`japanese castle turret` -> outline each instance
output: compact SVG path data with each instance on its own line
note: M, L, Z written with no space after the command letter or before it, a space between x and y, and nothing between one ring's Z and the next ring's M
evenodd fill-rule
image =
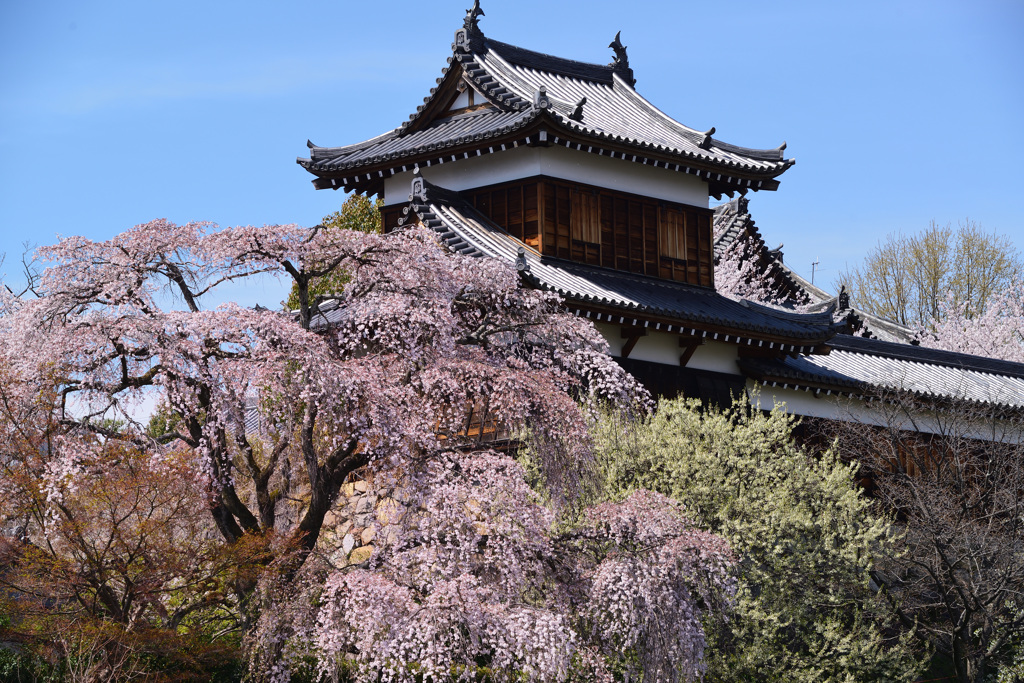
M779 189L781 175L795 162L785 156L786 144L770 149L751 149L720 141L715 130L697 131L669 117L637 92L634 72L619 34L610 44L610 64L585 63L528 50L486 37L478 24L483 14L477 1L456 33L446 68L418 109L399 127L364 142L333 148L308 143L310 156L297 162L314 176L313 187L381 196L385 229L416 222L432 229L450 250L469 255L501 259L518 268L526 284L560 293L569 309L596 322L617 360L657 394L681 393L721 404L761 386L763 400L781 399L800 414L834 418L835 403L813 399L819 396L863 397L881 383L872 370L880 358L900 366L893 371L932 387L931 377L955 366L962 375L977 366L969 357L948 358L911 345L851 336L850 310L781 266L781 256L759 244L764 263L777 263L776 287L802 305L801 312L723 296L714 289L715 245L712 225L719 222L719 241L755 233L744 203L713 211L708 198L745 197L751 192ZM879 334L889 329L881 320L867 320ZM1009 389L1024 405L1024 384ZM1008 382L1022 382L1011 372L1000 372Z

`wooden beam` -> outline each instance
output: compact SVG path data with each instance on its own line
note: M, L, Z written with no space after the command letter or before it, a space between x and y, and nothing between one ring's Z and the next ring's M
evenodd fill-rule
M648 334L647 329L642 327L630 327L621 327L621 337L627 340L621 351L621 358L628 358L631 352L640 338Z
M679 337L679 345L683 350L679 362L681 367L685 367L698 347L704 344L704 338L695 338Z

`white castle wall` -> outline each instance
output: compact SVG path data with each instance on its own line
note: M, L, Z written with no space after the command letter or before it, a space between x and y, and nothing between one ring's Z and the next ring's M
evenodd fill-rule
M648 335L640 338L629 355L630 359L659 363L679 367L679 360L684 351L678 344L679 336L659 331L648 330ZM737 362L737 346L709 340L705 340L696 350L685 367L689 368L738 375L740 371ZM621 326L602 322L594 324L609 343L611 356L620 356L626 340L621 337Z
M709 205L707 182L689 174L566 148L561 146L543 147L520 147L446 163L420 167L421 174L430 182L445 188L458 191L542 175L705 208ZM385 179L384 205L408 202L413 171L407 171Z

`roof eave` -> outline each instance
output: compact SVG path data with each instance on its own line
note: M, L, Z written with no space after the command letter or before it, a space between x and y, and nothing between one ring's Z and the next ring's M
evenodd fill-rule
M471 140L453 146L447 142L422 151L397 155L379 162L327 170L314 168L313 160L298 158L296 163L318 177L312 181L315 189L342 189L359 191L375 178L382 179L415 167L455 161L524 145L563 146L572 149L693 175L709 183L709 193L714 194L763 190L773 191L779 187L778 176L792 164L766 171L732 168L688 154L624 140L611 140L587 133L565 123L558 114L547 110L537 110L535 114L508 130L496 132L494 136Z
M588 319L620 325L638 325L660 331L664 325L665 331L700 340L707 340L736 345L740 348L761 348L782 354L794 353L820 355L826 353L828 340L835 334L831 331L809 337L797 337L677 316L671 316L637 307L621 307L559 292L553 288L537 281L536 286L558 293L563 297L567 308L580 310ZM602 316L585 315L588 311ZM756 342L763 342L765 346L757 347Z

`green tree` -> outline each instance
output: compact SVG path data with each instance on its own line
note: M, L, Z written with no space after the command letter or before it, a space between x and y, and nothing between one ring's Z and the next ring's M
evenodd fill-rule
M870 252L861 266L849 268L840 274L837 284L846 286L855 305L862 309L907 326L927 326L933 320L941 322L945 304L964 305L971 314L983 312L991 298L1008 287L1024 273L1024 264L1012 241L1006 236L986 231L974 221L966 220L954 228L950 223L943 227L933 222L927 229L916 235L891 234Z
M384 203L382 199L371 200L364 195L352 194L345 201L340 210L326 216L322 219L321 226L329 230L348 230L367 233L382 233L382 218L380 210ZM310 285L309 294L313 299L339 293L350 277L344 271L336 270L330 274L316 280ZM297 286L293 285L288 298L283 304L293 310L299 307Z
M868 571L879 547L889 542L889 525L871 513L871 504L855 483L856 467L842 463L831 450L815 458L793 443L793 419L778 409L767 415L738 404L726 411L702 410L698 401L681 400L663 401L654 416L633 426L607 416L595 426L606 495L616 499L642 487L672 496L683 503L694 524L727 538L738 558L738 587L734 612L709 646L707 681L856 681L911 680L920 668L905 637L897 637L885 622L886 607L872 590Z

